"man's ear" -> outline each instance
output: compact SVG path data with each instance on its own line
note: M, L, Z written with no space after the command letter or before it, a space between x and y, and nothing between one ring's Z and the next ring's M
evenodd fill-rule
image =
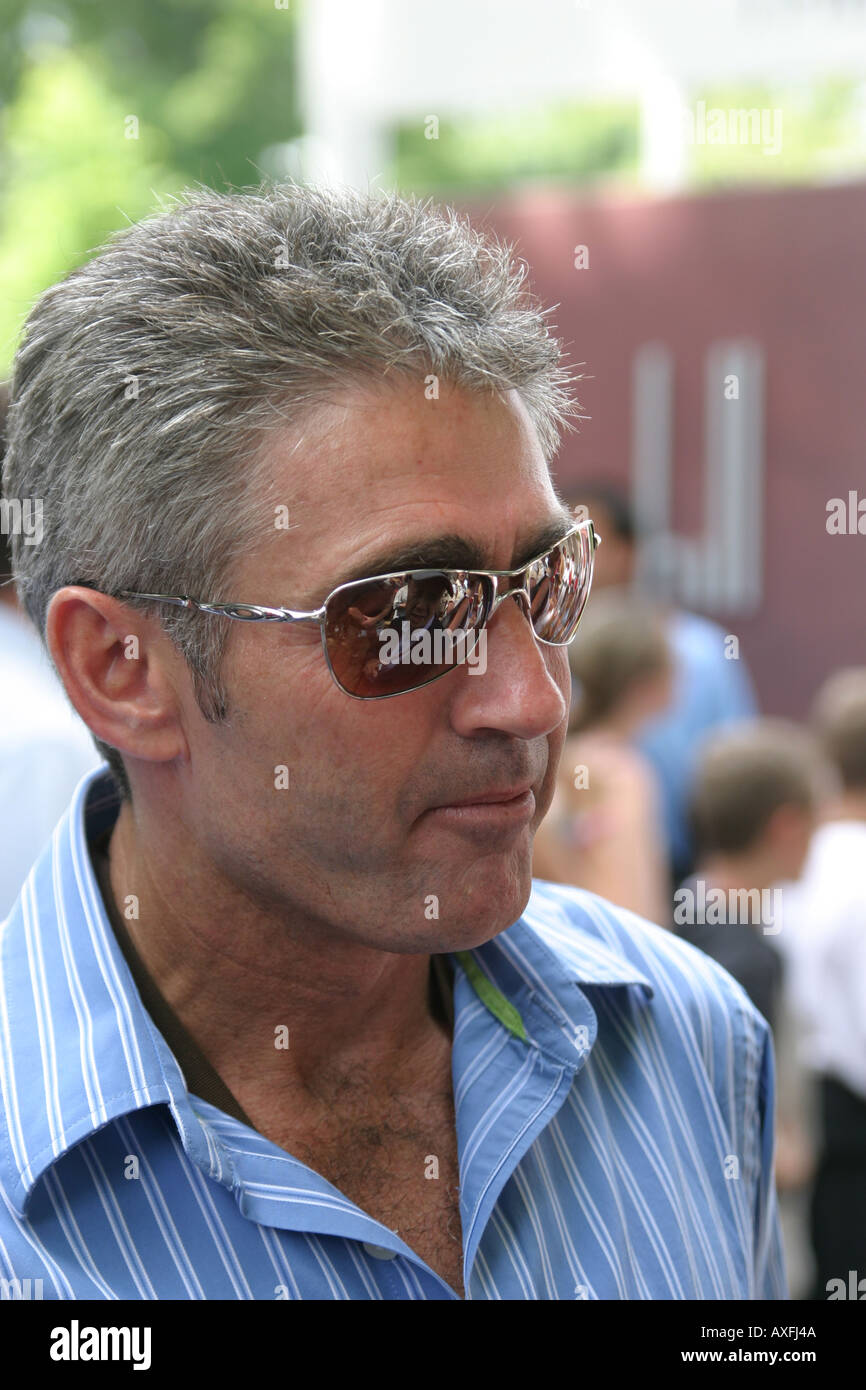
M83 586L68 586L53 594L46 617L46 642L69 699L94 736L129 757L159 762L189 755L181 723L177 681L182 660L157 622L114 598Z

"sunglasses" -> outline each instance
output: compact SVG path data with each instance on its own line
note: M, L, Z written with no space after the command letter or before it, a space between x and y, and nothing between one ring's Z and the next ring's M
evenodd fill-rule
M424 687L472 656L480 635L503 600L512 595L522 604L538 641L551 646L566 646L575 636L591 587L594 553L601 541L589 518L574 525L552 549L512 571L473 571L442 569L415 569L352 581L334 589L319 608L307 611L222 602L209 604L187 597L124 591L119 596L182 607L246 622L316 622L320 627L325 658L333 680L342 691L355 699L384 699Z

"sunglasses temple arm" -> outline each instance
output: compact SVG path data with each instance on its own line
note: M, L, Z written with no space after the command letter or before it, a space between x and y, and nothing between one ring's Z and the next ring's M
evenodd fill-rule
M185 596L170 596L122 590L120 596L167 604L188 609L194 609L206 613L225 616L235 620L248 622L263 621L295 623L309 621L320 622L325 613L324 607L316 610L305 611L238 603L197 601Z

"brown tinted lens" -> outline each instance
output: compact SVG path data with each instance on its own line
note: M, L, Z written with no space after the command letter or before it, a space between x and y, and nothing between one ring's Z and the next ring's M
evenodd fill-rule
M472 651L475 637L472 631L483 619L487 601L485 586L479 581L436 572L420 571L386 579L359 582L339 590L329 602L324 637L332 670L343 690L363 698L392 695L416 688L463 660Z
M541 640L554 644L568 643L575 633L587 599L591 582L593 548L588 528L582 528L574 533L551 553L531 566L527 579L534 630Z

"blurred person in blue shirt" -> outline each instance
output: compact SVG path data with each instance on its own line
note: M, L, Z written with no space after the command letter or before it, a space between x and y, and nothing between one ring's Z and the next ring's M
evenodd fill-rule
M756 715L757 705L749 671L743 659L732 660L725 657L725 633L720 626L709 619L672 606L667 615L667 637L674 664L671 699L667 709L646 722L634 738L635 745L653 766L658 781L673 883L679 882L693 868L694 844L689 820L688 803L697 757L707 735L716 728ZM591 483L574 490L575 502L586 506L604 540L596 559L595 587L614 587L631 588L635 583L636 533L632 511L623 494L611 484Z

